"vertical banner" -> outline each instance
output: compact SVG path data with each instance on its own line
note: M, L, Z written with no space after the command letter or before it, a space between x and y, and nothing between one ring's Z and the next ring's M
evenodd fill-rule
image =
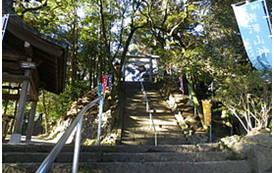
M109 91L113 90L112 89L112 75L109 75L108 78L108 83Z
M205 126L210 126L211 124L211 100L202 100L202 104L204 117L204 122Z
M238 5L234 4L232 5L236 18L247 54L251 62L256 69L260 71L272 70L272 43L271 30L268 21L267 17L270 17L265 14L265 10L263 5L263 1L260 0L252 2L248 2L243 5Z
M102 87L102 83L98 83L98 96L100 97L102 94L102 89L103 91Z
M108 80L108 75L104 75L103 74L102 79L103 91L102 89L103 94L104 94L107 88Z

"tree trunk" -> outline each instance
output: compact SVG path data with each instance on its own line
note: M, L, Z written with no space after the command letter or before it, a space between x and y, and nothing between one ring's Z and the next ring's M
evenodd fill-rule
M94 86L92 85L93 83L92 84L93 78L94 73L93 75L94 72L93 70L94 64L93 66L94 62L93 64L93 59L94 58L90 57L90 61L89 74L89 89L93 89Z
M119 71L117 75L119 83L121 82L122 73L122 69L124 65L125 60L127 52L128 52L128 48L135 32L138 29L142 28L144 26L141 26L137 27L133 27L130 32L126 41L125 46L124 44L124 49L122 53L120 67Z
M101 72L100 76L104 73L108 73L109 66L111 62L109 63L108 63L111 58L110 59L111 54L110 53L110 49L109 42L107 37L106 22L104 11L103 2L102 0L99 0L100 14L100 32L100 36L103 43L101 47L101 57L100 62L101 68Z
M45 99L46 96L45 91L42 91L43 95L43 97L42 101L45 115L44 122L45 132L47 135L48 131L48 127L49 129L48 124L48 117L47 119L48 115L48 111L46 101L46 97Z
M78 64L77 59L77 42L78 38L77 33L77 13L76 4L74 4L73 11L74 18L72 26L72 51L71 49L72 53L71 59L72 71L71 77L72 79L72 83L74 83L77 78L77 71L78 67L77 62Z
M208 127L204 125L204 118L202 110L201 105L198 98L195 90L194 89L194 82L190 74L188 74L187 73L186 78L188 82L189 87L188 87L190 91L189 92L192 98L193 103L197 110L198 115L204 128L207 129Z

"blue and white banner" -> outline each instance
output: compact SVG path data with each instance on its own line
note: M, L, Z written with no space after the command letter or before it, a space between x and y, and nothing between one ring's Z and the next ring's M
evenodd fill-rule
M98 83L98 97L102 96L103 87L102 83Z
M243 5L232 5L240 31L247 54L250 60L253 65L257 70L262 71L272 70L272 41L271 32L269 24L267 20L267 14L266 16L262 0L252 2L248 2Z

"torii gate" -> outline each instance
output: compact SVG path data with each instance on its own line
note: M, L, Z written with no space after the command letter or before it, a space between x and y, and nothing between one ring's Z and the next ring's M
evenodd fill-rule
M123 81L131 81L130 79L127 79L127 75L126 73L131 67L129 66L138 66L134 69L140 75L142 72L149 75L149 77L147 81L152 82L153 82L154 76L153 69L157 68L157 65L159 60L159 56L153 55L127 55L126 58L125 63L123 67L123 77L126 79ZM132 78L132 81L141 80L142 76L139 76L139 79L133 80ZM133 73L135 73L134 71Z

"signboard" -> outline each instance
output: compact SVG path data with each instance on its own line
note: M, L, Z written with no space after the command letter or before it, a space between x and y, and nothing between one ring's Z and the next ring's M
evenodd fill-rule
M210 126L211 124L211 100L202 100L203 111L204 117L204 122L205 126Z
M272 39L271 35L270 22L268 22L268 17L270 17L265 14L265 10L263 5L263 1L256 1L252 2L248 2L243 5L232 5L236 18L240 31L245 48L245 49L250 60L253 65L257 70L262 71L272 70Z
M26 61L22 61L20 65L22 68L35 69L36 67L36 63L34 62Z

